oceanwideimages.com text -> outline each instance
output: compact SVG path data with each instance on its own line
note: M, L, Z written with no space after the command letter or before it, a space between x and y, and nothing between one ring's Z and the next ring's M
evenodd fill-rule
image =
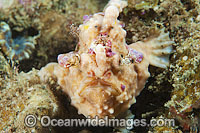
M158 126L160 127L165 126L169 126L174 127L175 125L175 120L173 119L151 119L148 123L146 119L135 119L131 118L127 119L118 119L110 118L107 116L103 117L105 118L100 118L97 116L96 116L93 118L92 119L89 115L86 119L57 119L53 118L52 120L49 116L42 116L40 120L40 122L43 127L47 127L51 126L56 127L56 126L61 127L84 127L88 126L89 128L90 126L97 127L95 126L104 127L125 127L129 130L135 127L140 127L138 126L144 127L149 126L153 127ZM33 115L27 115L25 119L25 123L27 127L33 127L35 126L37 122L37 118Z

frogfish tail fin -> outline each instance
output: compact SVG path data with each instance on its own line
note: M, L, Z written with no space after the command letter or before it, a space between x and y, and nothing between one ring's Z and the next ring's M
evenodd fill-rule
M156 66L162 68L167 68L169 65L169 56L173 51L172 43L173 45L174 43L174 41L170 40L169 35L169 33L165 33L164 28L160 30L160 32L159 36L153 39L148 40L150 41L145 42L146 45L148 45L148 50L147 48L148 53L149 57L148 55L150 65Z

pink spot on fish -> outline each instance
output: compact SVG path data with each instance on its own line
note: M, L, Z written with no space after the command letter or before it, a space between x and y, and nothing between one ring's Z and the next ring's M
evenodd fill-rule
M125 23L123 23L119 24L122 26L123 29L125 27Z
M131 56L130 58L136 62L136 63L140 63L143 59L143 54L140 52L133 49L129 48L129 52Z
M93 48L90 48L88 51L89 54L96 54Z
M111 51L113 50L110 48L106 48L106 55L107 57L111 57L115 55L116 53Z
M109 39L106 44L106 46L110 47L111 49L112 43Z
M69 67L69 63L68 65L67 62L69 59L65 54L61 54L57 56L59 57L57 58L59 65L66 68Z
M125 85L121 84L121 90L124 91L125 89Z
M104 33L100 33L101 36L105 37L109 34L106 32Z
M83 18L84 22L82 23L87 23L85 22L89 21L89 19L93 16L91 15L84 15Z

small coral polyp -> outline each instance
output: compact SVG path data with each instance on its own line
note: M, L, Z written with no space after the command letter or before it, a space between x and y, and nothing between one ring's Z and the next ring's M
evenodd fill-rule
M98 116L102 118L106 116L115 117L124 112L136 101L135 97L139 95L143 88L150 74L148 71L148 66L152 65L166 69L169 64L168 56L172 51L172 46L173 42L169 38L169 34L164 32L164 29L160 31L159 35L144 42L139 42L127 45L125 40L126 32L123 28L120 21L117 19L123 8L127 6L127 2L120 0L111 0L105 8L103 13L97 13L92 16L85 18L87 19L83 24L79 26L80 31L79 36L79 42L77 46L77 51L64 54L58 55L58 63L51 63L41 69L39 73L41 80L46 81L50 75L57 78L58 83L66 94L68 94L71 99L71 104L77 108L80 114L87 116L89 115L93 117Z
M4 22L1 22L0 25L0 46L2 50L8 57L12 59L19 60L27 59L31 56L30 55L35 48L36 41L34 37L26 37L20 36L13 39L12 38L12 34L9 25Z

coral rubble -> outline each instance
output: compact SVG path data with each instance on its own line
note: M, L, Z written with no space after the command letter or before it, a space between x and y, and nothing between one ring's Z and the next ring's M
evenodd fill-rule
M0 76L2 77L6 74L10 74L12 70L9 64L1 52L0 53Z
M125 23L126 27L125 28L127 32L127 38L128 42L135 42L139 40L142 41L144 40L152 34L152 29L157 25L161 27L165 27L167 31L169 31L171 37L175 42L175 46L174 44L175 51L170 61L171 61L170 69L163 72L158 69L158 71L151 70L152 75L151 81L147 87L149 91L153 91L154 95L162 93L167 93L166 98L171 92L171 99L169 96L169 101L166 100L165 106L166 108L160 107L159 109L165 110L161 114L168 118L173 118L177 120L177 125L178 129L174 128L174 132L177 132L178 130L196 132L199 130L199 97L200 88L199 77L199 56L199 33L200 29L199 22L199 13L200 7L199 1L194 0L188 0L184 1L180 0L167 0L155 1L157 0L132 1L130 0L128 8L124 11L122 15L120 16ZM158 132L162 131L162 127L156 127L154 132Z
M158 4L159 0L141 0L143 1L139 0L128 0L129 6L129 7L134 8L137 10L142 10L140 9L144 10L148 10L154 8L156 8Z
M199 117L197 114L194 114L193 110L196 109L200 108L200 66L200 57L199 36L198 34L194 34L193 36L186 39L181 45L177 47L177 51L175 55L174 53L174 58L176 59L175 63L170 66L173 72L171 81L174 88L172 92L172 96L171 100L166 103L166 105L171 113L173 117L177 118L182 126L185 130L189 130L191 128L198 127L200 123L195 120L196 122L192 120ZM189 114L194 117L191 117L187 114ZM176 115L180 117L175 117Z
M38 122L37 126L33 128L29 128L25 125L24 120L27 115L31 114L36 116L40 119L42 115L48 115L53 117L54 116L58 113L58 105L54 96L51 91L48 90L49 86L44 84L41 84L38 76L37 75L37 70L34 70L29 73L22 73L18 74L14 72L11 73L13 73L12 77L8 78L9 77L1 77L0 84L1 82L1 86L0 88L1 92L0 103L0 129L1 131L10 132L28 132L43 131L42 127Z
M97 11L98 7L99 7L97 1L87 0L76 0L78 1L70 0L62 0L64 1L56 0L13 0L7 1L3 0L2 7L0 5L0 20L5 22L9 25L11 29L13 34L17 34L23 32L28 32L28 36L34 36L39 34L37 41L37 45L36 47L37 51L34 51L34 57L29 57L29 62L34 62L34 67L39 68L47 63L51 61L56 61L56 55L61 52L67 52L75 47L74 43L77 39L70 34L70 25L72 24L79 25L82 21L82 17L87 14L88 15ZM21 69L25 69L28 71L32 69L32 64L22 61L23 65L20 66ZM28 66L29 70L27 70ZM26 68L23 67L26 66Z

